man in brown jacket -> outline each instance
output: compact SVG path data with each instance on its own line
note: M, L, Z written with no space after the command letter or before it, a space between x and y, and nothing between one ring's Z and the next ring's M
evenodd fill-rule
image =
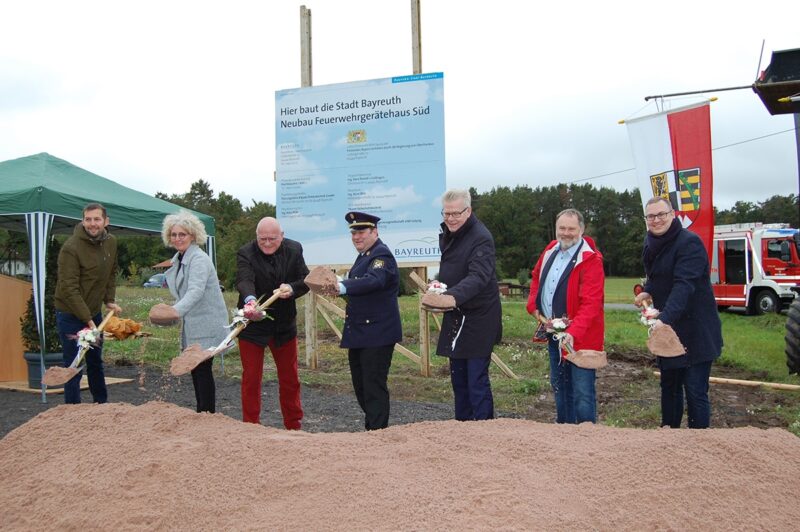
M86 328L95 329L102 319L101 311L103 302L108 309L120 314L122 310L114 301L117 264L117 250L116 239L106 231L109 221L105 207L97 203L90 203L83 210L82 222L76 225L73 234L62 247L58 259L58 276L54 299L58 332L63 346L63 359L65 367L71 364L78 352L77 335L80 330ZM85 357L89 387L95 403L108 402L102 359L102 344L88 350ZM64 385L65 403L81 403L80 386L81 372Z

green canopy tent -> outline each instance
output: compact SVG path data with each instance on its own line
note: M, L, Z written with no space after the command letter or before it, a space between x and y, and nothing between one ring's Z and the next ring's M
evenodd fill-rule
M116 235L129 234L149 235L160 234L164 217L179 210L179 206L118 184L46 153L0 162L0 228L27 232L30 246L34 301L39 335L44 338L45 258L47 243L51 234L71 234L76 223L81 220L83 207L89 202L99 202L107 208L110 221L109 229ZM215 223L213 217L193 211L204 224L208 235L207 252L215 263ZM41 368L44 375L44 355L42 346ZM42 382L42 400L46 401L45 386Z

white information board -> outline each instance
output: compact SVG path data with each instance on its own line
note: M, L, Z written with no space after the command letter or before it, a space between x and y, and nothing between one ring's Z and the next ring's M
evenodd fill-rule
M444 133L443 73L431 73L340 84L276 91L276 112L277 216L287 237L302 242L307 265L351 264L355 256L345 215L348 211L361 211L380 217L379 236L392 249L399 263L429 263L439 261L438 238L441 206L440 198L446 188Z

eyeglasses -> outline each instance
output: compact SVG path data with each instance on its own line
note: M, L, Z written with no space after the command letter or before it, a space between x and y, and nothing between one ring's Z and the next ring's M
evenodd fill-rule
M446 219L449 218L458 218L470 207L465 207L465 208L458 212L446 212L442 210L441 213L442 217Z
M655 221L657 219L662 221L666 219L668 215L672 213L673 212L671 209L670 211L666 211L654 214L650 214L646 215L645 216L646 221L651 222Z
M187 234L189 233L179 232L177 233L170 233L170 235L169 235L171 239L181 239L181 240L191 235Z
M257 240L262 243L273 243L279 241L283 237L258 237Z

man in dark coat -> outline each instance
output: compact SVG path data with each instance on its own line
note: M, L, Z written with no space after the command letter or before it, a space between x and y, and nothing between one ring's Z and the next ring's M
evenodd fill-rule
M339 282L339 294L347 297L346 315L340 347L348 348L348 356L354 390L359 405L365 414L365 429L370 430L387 428L390 410L389 393L387 381L395 343L402 341L402 328L399 311L399 270L392 252L379 238L377 225L380 218L366 213L348 212L345 217L350 229L352 242L359 253L345 280Z
M239 345L243 371L241 389L243 422L260 423L262 378L265 347L268 346L275 362L278 380L280 405L285 428L289 430L300 430L303 416L300 384L298 374L298 352L296 318L297 313L295 300L309 291L303 280L309 271L305 263L301 243L286 238L276 218L267 217L260 220L256 230L256 239L241 247L237 254L237 268L236 287L239 293L239 308L260 297L279 293L279 298L266 310L270 318L259 321L253 321L239 334Z
M449 190L442 196L442 222L439 244L442 253L438 279L447 286L444 296L449 296L452 309L443 315L442 327L437 346L437 354L450 358L451 382L454 394L455 418L462 421L490 419L494 417L493 399L489 377L489 367L493 347L502 338L501 306L495 268L495 248L492 235L471 211L471 195L465 190Z
M643 292L636 296L635 304L639 306L650 303L660 312L654 326L671 325L686 350L686 355L672 358L658 357L661 374L661 390L662 426L680 428L683 413L685 392L688 412L688 427L693 428L709 428L711 409L708 394L710 370L713 360L720 356L723 343L719 316L710 281L710 270L707 252L700 238L682 227L669 201L660 196L648 200L645 209L645 218L648 229L643 252L643 261L647 277Z

